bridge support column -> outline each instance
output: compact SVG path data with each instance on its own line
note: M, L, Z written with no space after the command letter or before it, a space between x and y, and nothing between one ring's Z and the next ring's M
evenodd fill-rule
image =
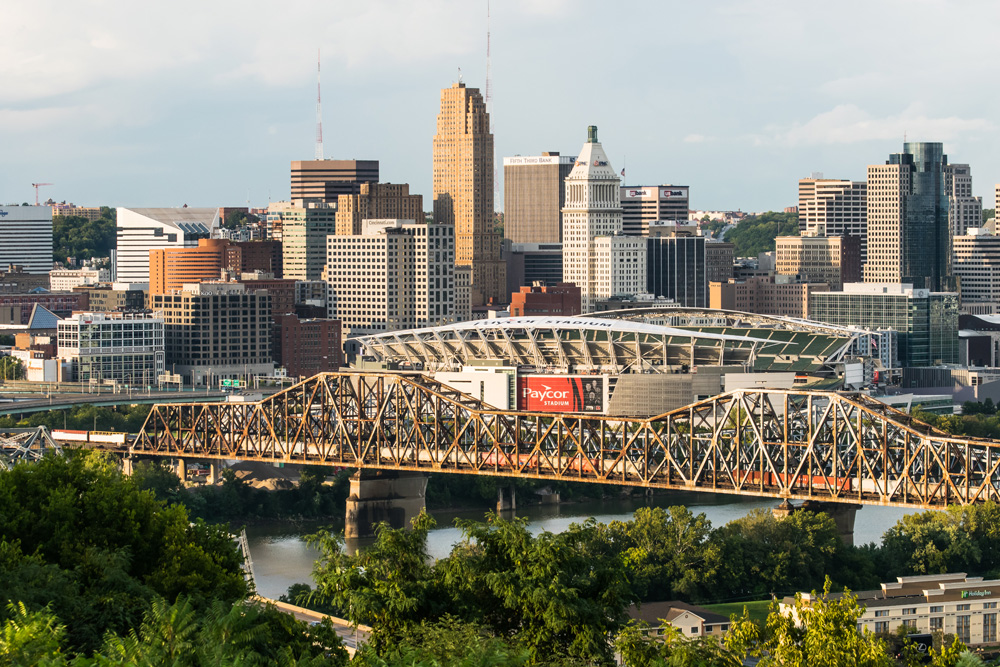
M182 485L187 484L187 474L186 461L182 458L178 458L176 466L177 474L179 478Z
M122 460L122 471L123 475L127 476L131 476L134 471L134 460L132 456L125 456Z
M784 518L797 511L823 512L829 515L834 521L843 542L847 545L854 545L854 532L856 513L862 506L858 504L826 502L820 501L806 501L801 505L797 507L791 504L788 500L784 500L777 508L771 509L776 518Z
M422 473L391 471L359 471L350 479L350 492L346 505L345 538L350 539L372 537L375 533L375 526L380 522L387 522L393 528L408 528L413 520L425 507L427 475Z
M218 480L218 467L216 462L213 460L208 462L208 471L207 484L211 485L215 485Z
M508 494L505 497L504 486L499 486L498 489L497 512L500 513L507 511L511 511L512 512L516 510L516 503L515 486L512 484L507 487Z

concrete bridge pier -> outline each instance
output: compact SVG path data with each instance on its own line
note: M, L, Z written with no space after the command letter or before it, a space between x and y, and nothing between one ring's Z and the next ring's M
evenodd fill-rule
M507 487L507 494L505 497L505 490L504 486L498 486L498 491L497 510L498 514L504 512L514 512L516 509L516 503L515 486L512 484Z
M127 476L131 476L134 471L134 466L135 462L134 457L130 456L124 456L122 460L122 471L123 475Z
M854 545L854 533L856 513L863 505L858 504L829 502L808 500L803 502L800 506L795 506L786 499L777 507L772 510L773 515L778 518L784 518L797 511L823 512L829 515L834 521L843 542L847 545Z
M182 485L186 484L188 480L187 476L187 472L186 461L182 458L177 458L176 461L176 471Z
M375 470L355 473L350 480L350 492L346 505L345 538L350 539L373 537L377 523L386 522L393 528L409 528L412 520L426 507L425 498L428 477L425 473Z
M207 484L211 485L215 485L218 481L218 466L216 460L211 460L207 462L208 468Z

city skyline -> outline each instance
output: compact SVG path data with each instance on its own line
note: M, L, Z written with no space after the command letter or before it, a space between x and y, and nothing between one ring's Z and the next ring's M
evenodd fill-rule
M612 163L630 185L683 183L691 186L691 208L763 210L795 205L797 180L819 171L829 178L863 180L867 164L878 164L908 141L942 142L951 160L972 165L975 193L989 206L1000 167L992 157L1000 146L1000 131L984 110L996 107L989 80L990 19L1000 18L1000 9L988 3L963 4L961 12L944 3L848 3L836 14L792 3L723 2L707 7L639 2L627 11L608 12L595 2L493 2L491 31L497 168L505 156L574 151L586 125L599 125ZM34 202L34 182L55 183L41 189L41 199L128 206L256 206L288 198L288 163L311 158L315 147L315 48L322 49L326 158L380 160L382 181L411 184L411 193L431 197L433 135L440 90L456 82L460 66L465 84L486 91L486 4L369 2L362 6L285 7L279 14L263 4L136 8L113 0L99 7L18 7L4 11L10 35L1 46L0 136L8 158L0 169L0 202ZM883 57L889 33L914 38L899 59Z

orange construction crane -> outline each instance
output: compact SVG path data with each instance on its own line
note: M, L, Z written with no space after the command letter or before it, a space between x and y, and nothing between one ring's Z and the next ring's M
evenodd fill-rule
M35 205L38 206L39 204L39 188L43 186L50 186L54 183L32 183L32 185L36 191L36 198Z

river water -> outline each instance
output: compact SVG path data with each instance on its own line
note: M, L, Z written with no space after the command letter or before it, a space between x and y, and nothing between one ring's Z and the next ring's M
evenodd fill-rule
M543 531L558 532L565 530L571 523L581 523L591 516L603 523L615 520L628 520L638 507L686 505L694 513L704 513L715 528L745 515L751 510L758 508L770 509L779 503L775 499L688 492L673 492L668 494L659 494L649 499L635 498L525 507L517 509L517 516L527 518L530 530L536 534ZM312 585L311 570L319 553L305 542L304 536L332 523L328 520L301 522L270 522L247 527L247 534L259 594L275 599L285 593L291 584L303 582ZM855 543L880 542L883 533L911 510L894 507L865 506L857 512L855 527ZM461 539L461 533L454 525L454 519L482 519L486 509L471 511L432 511L438 526L429 533L428 548L431 556L438 558L448 556L453 545ZM343 518L330 527L336 531L343 531Z

